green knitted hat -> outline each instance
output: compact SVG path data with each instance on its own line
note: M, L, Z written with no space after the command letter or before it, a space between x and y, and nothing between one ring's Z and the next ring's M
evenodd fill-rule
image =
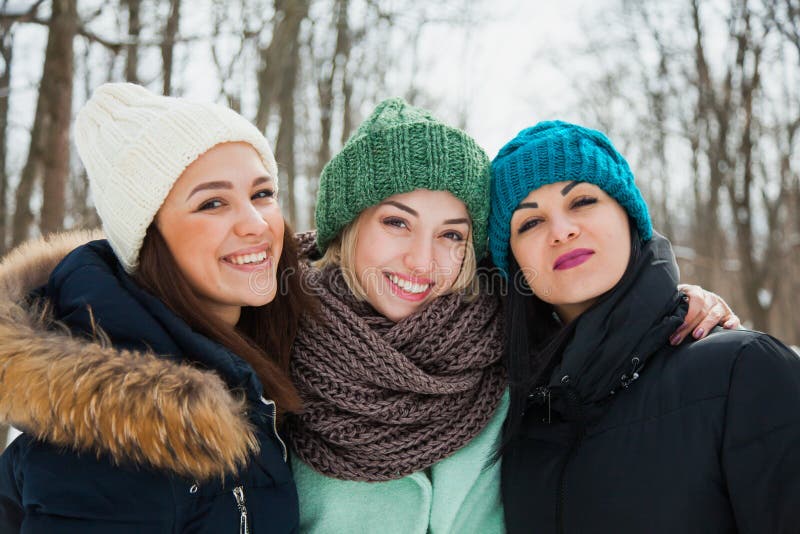
M449 192L464 202L472 219L474 247L477 259L481 259L485 254L490 196L490 169L488 157L473 139L464 132L440 122L424 109L412 107L399 97L382 101L351 137L340 152L326 165L321 174L316 207L317 247L323 254L331 241L364 210L393 195L424 189Z

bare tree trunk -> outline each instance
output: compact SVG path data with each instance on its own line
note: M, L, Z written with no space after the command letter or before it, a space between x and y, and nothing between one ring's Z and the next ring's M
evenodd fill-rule
M702 148L708 167L708 198L702 211L703 216L695 221L694 235L698 236L697 250L705 250L708 262L705 269L707 273L703 282L713 289L724 275L721 266L726 256L728 237L721 229L723 225L720 221L722 201L725 186L732 180L735 170L735 156L731 155L729 147L736 119L736 107L732 102L734 95L733 67L729 67L724 79L718 83L712 78L703 43L705 36L701 20L699 0L692 0L692 16L695 35L695 65L697 78L695 82L698 92L698 111L700 134L703 140Z
M324 167L331 158L331 135L334 112L334 94L337 75L341 77L341 84L343 92L347 83L346 74L346 68L351 47L350 31L348 21L348 12L349 0L336 0L334 7L335 12L336 42L330 61L323 61L323 65L329 65L328 73L322 73L317 82L320 111L320 141L315 169L309 179L308 194L310 198L315 198L318 189L319 177ZM313 201L309 206L309 219L313 224L313 219L315 210ZM344 104L349 105L349 101Z
M128 10L128 38L130 41L126 47L126 56L125 77L126 81L133 83L139 83L138 74L138 63L139 41L141 32L140 9L141 0L124 0Z
M40 86L50 104L49 112L52 117L46 138L46 144L41 221L41 233L46 234L62 230L64 225L66 187L69 176L69 164L70 160L69 139L72 105L74 59L73 44L77 28L77 0L55 0L53 4L53 20L50 31L51 35L55 33L54 41L57 52L53 66L51 82Z
M174 47L179 28L181 0L170 0L170 10L163 33L163 38L161 47L162 61L163 95L170 95L172 86L173 62Z
M259 103L256 124L263 132L266 128L272 103L277 103L280 123L275 148L275 155L280 169L282 194L285 218L292 224L297 223L297 216L294 181L296 174L296 164L294 146L296 133L295 112L295 92L299 70L300 28L303 21L308 15L310 0L275 0L275 21L272 39L269 45L261 51L262 65L258 74L259 94Z
M5 253L8 233L7 225L8 205L7 199L8 183L8 177L6 165L7 147L7 134L9 111L9 101L11 86L11 67L13 55L13 35L11 31L11 23L3 23L0 27L0 54L3 60L3 69L0 73L0 256ZM2 431L0 431L0 438L2 438Z
M39 179L43 179L43 199L40 228L45 233L60 230L63 226L66 184L69 172L69 129L71 117L72 84L73 80L73 42L77 29L77 0L53 0L52 13L43 71L32 132L29 153L17 190L13 234L13 244L19 243L27 238L33 218L29 203L34 185Z
M294 37L288 42L287 53L281 73L281 88L278 95L280 125L276 142L276 158L278 162L284 161L286 183L288 220L294 225L298 222L295 185L296 171L295 149L296 127L295 96L300 60L299 54L300 46L299 32L302 22L308 15L311 0L286 0L285 11L290 34Z

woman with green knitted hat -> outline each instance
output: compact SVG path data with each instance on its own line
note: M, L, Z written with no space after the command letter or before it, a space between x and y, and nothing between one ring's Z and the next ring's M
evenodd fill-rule
M494 261L508 279L506 352L511 398L502 447L502 488L508 532L614 532L618 533L733 532L796 533L800 522L800 453L800 358L779 341L759 332L718 330L702 340L672 345L666 338L686 320L687 300L675 287L679 274L669 242L653 232L646 206L627 163L604 134L576 125L552 120L526 129L501 149L492 164L492 210L490 220L490 247Z
M292 463L301 503L302 532L499 532L504 529L499 489L499 464L486 468L505 416L505 375L501 362L502 334L500 302L476 287L476 259L484 256L489 202L489 160L483 150L465 133L442 123L425 111L394 98L381 103L322 172L317 207L317 248L323 257L309 273L309 281L322 303L318 318L303 323L292 354L291 372L304 403L304 413L289 422L289 440L294 451Z
M300 500L302 532L382 532L413 533L442 532L504 532L499 482L500 463L491 461L507 408L506 377L501 361L504 342L500 302L488 287L477 284L476 265L485 256L490 182L488 158L471 137L396 98L381 103L322 172L317 204L317 250L323 255L307 278L321 302L320 317L303 323L293 349L291 371L305 406L304 413L289 422L289 439L294 452L292 462Z

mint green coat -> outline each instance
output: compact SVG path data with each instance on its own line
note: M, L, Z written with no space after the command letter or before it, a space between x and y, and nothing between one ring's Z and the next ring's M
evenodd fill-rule
M493 417L482 431L463 448L424 471L416 472L401 479L382 482L345 481L328 477L317 472L295 457L291 460L300 501L300 532L315 534L372 534L422 534L471 533L492 534L505 532L500 490L500 461L486 469L500 435L508 407L508 392L505 392Z

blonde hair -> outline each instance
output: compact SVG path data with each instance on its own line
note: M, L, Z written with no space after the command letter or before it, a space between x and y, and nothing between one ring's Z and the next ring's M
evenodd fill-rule
M313 264L318 268L333 266L341 268L343 277L350 290L359 301L367 301L367 296L365 290L359 281L355 271L355 253L358 242L358 231L364 211L356 219L352 221L343 229L339 235L330 242L323 257ZM462 292L468 301L474 300L479 292L479 285L477 275L477 261L473 244L472 226L470 222L470 230L465 243L464 255L459 273L448 293Z

